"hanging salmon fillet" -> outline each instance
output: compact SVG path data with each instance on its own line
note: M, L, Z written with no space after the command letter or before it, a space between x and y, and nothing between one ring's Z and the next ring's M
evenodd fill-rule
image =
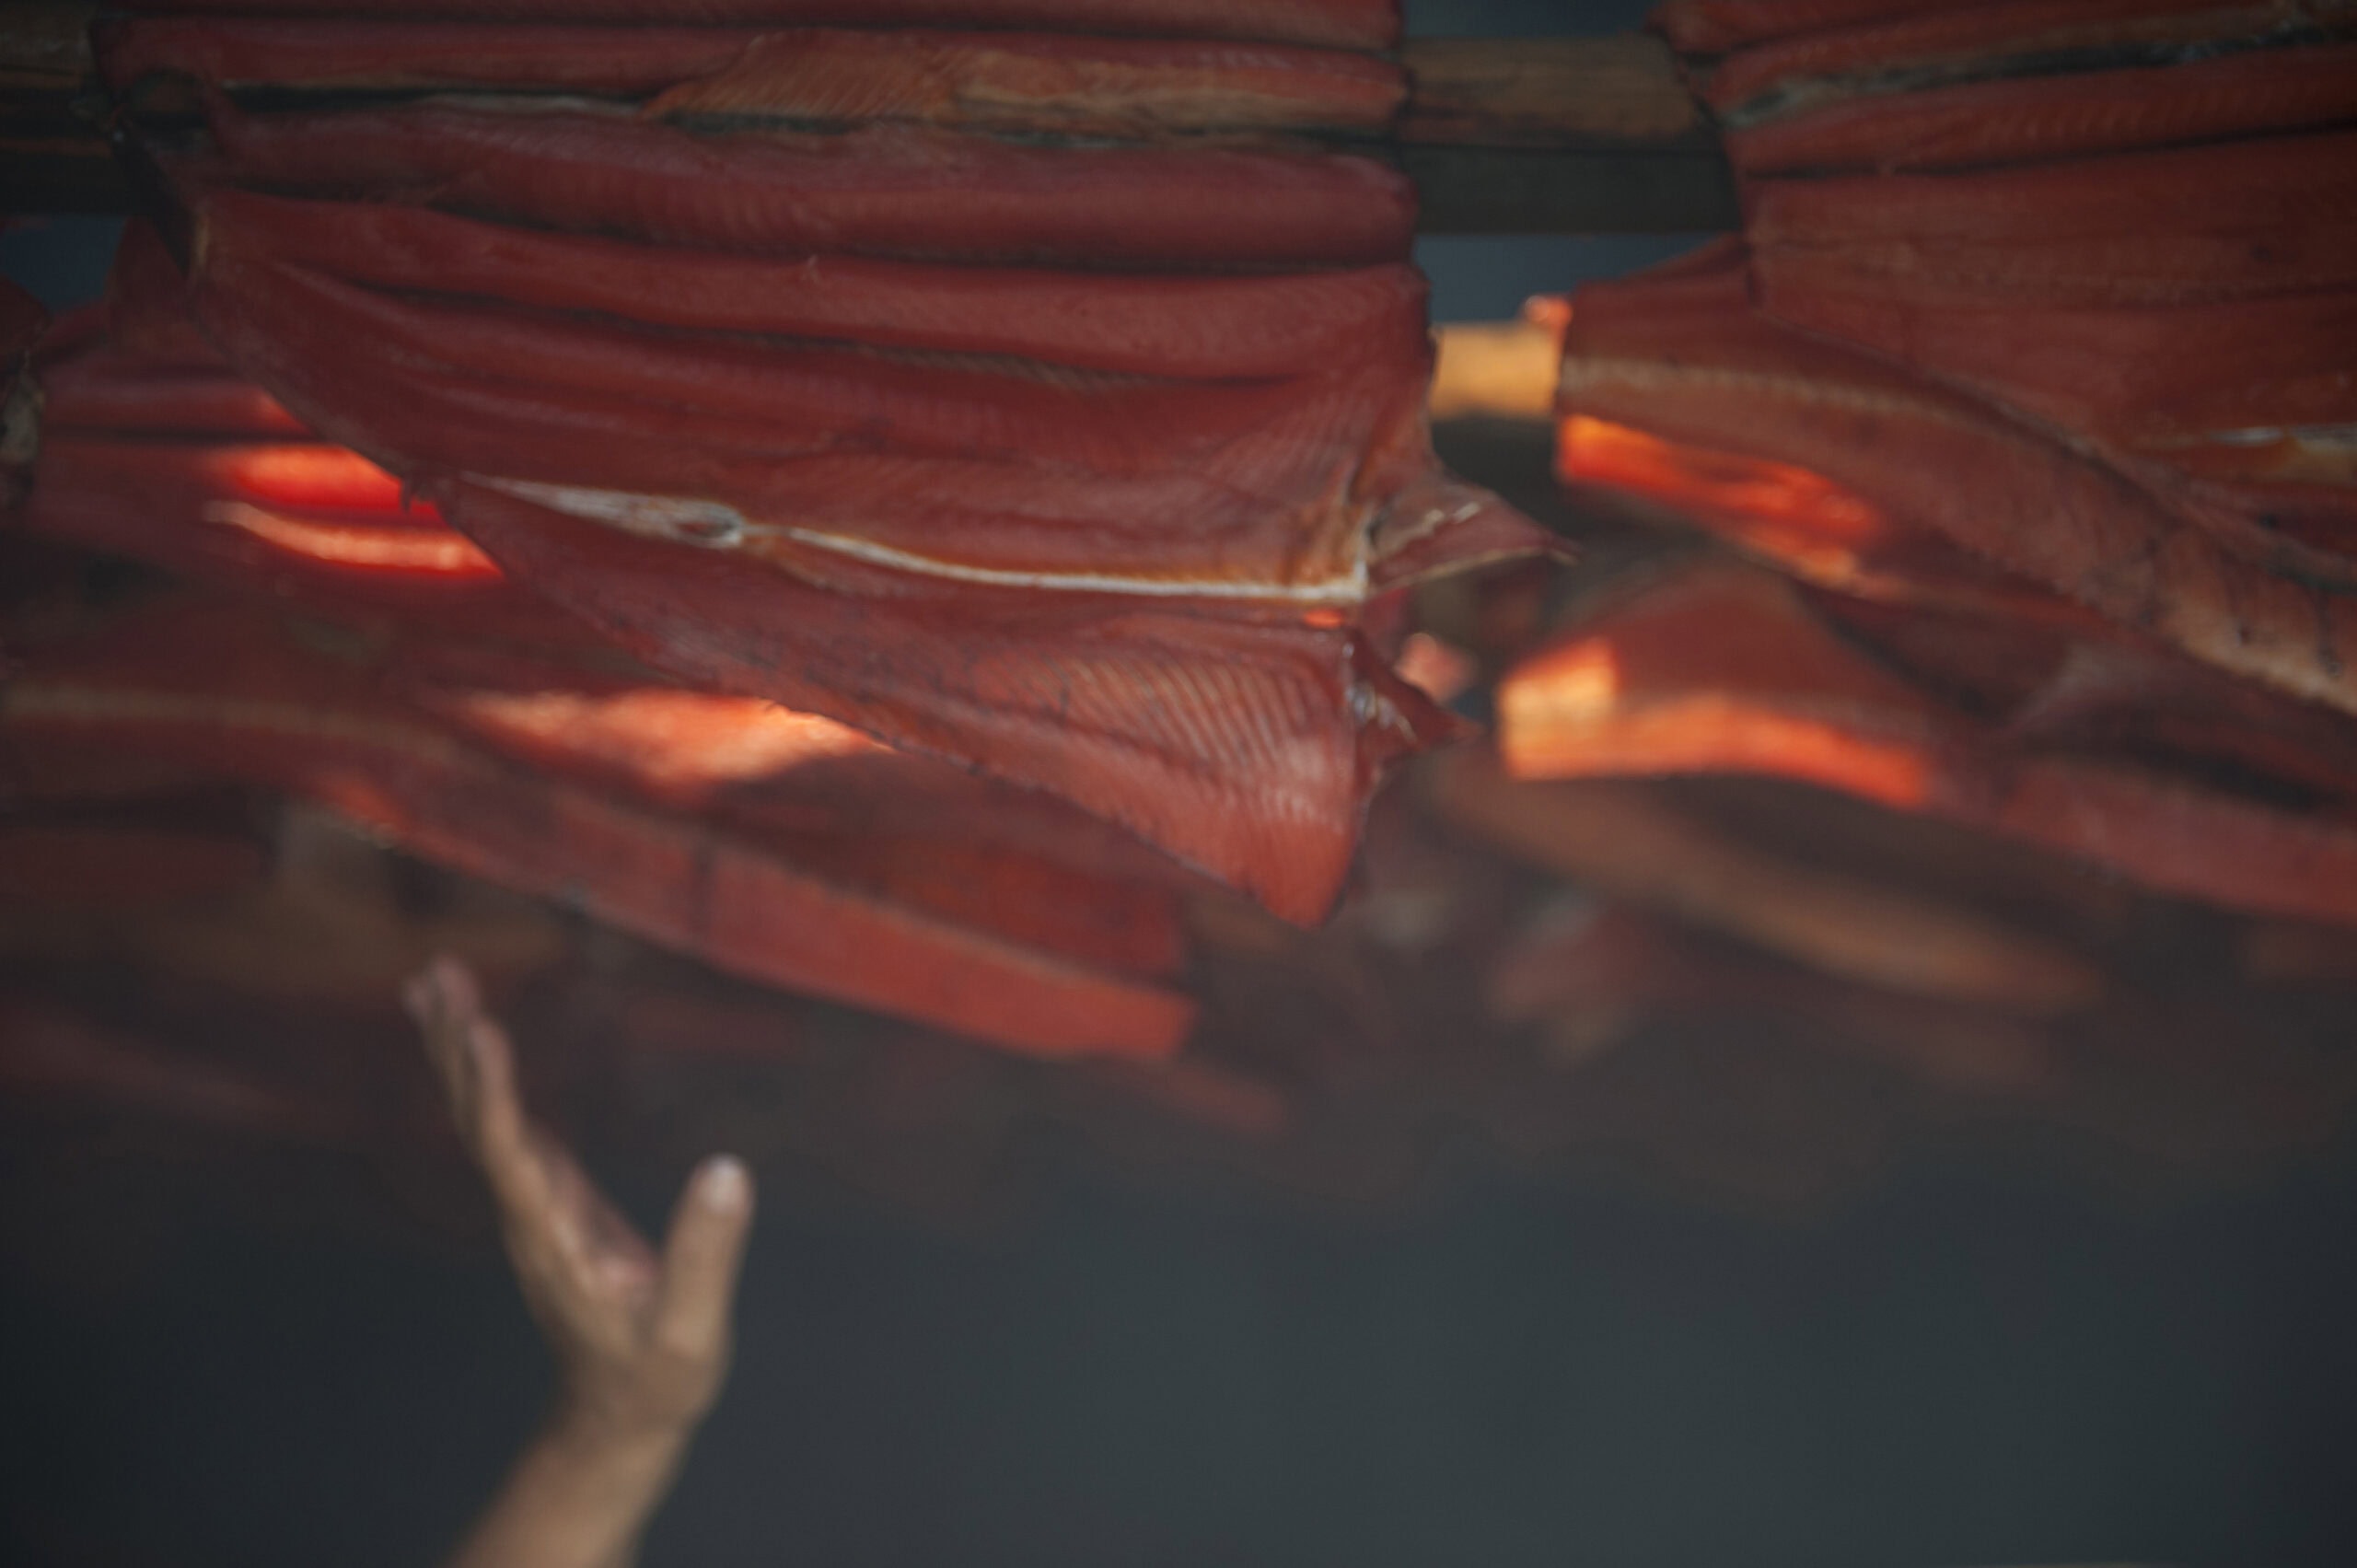
M2065 599L2025 583L1933 535L1906 529L1875 504L1805 468L1676 441L1625 424L1574 412L1560 422L1556 471L1566 486L1600 499L1641 505L1651 518L1701 528L1742 553L1807 582L1865 599L1903 605L1976 609L2031 622L2057 622L2077 628L2101 625L2099 618Z
M926 32L795 28L763 29L570 27L205 17L134 19L104 25L99 38L110 87L123 93L151 76L189 75L216 89L332 91L490 89L644 97L648 115L725 115L812 122L899 121L1002 132L1144 139L1210 133L1382 132L1405 100L1406 76L1397 64L1357 52L1207 40L1148 40L1013 32Z
M1898 95L1978 80L2063 73L2086 77L2118 67L2191 62L2247 49L2302 46L2351 30L2346 0L2002 0L1999 4L1864 6L1837 25L1755 32L1744 47L1709 66L1702 87L1713 109L1732 123L1800 112L1854 96Z
M2333 799L2357 800L2357 726L2328 710L2283 697L2154 646L2069 601L1980 563L1937 539L1899 529L1879 510L1807 470L1678 444L1577 414L1564 421L1559 459L1565 481L1600 496L1641 499L1660 518L1699 527L1737 551L1802 581L1837 591L1815 599L1817 613L1927 688L1999 725L2010 736L2041 744L2173 757L2200 771L2221 768Z
M1413 193L1403 175L1372 159L1345 155L1218 146L1043 145L877 122L830 134L777 129L699 133L621 112L520 99L260 116L220 107L211 116L222 156L239 180L291 192L406 198L547 227L772 256L813 251L1008 262L1151 267L1353 265L1402 259L1412 231Z
M2026 1016L2083 1008L2101 993L2102 979L2088 964L2051 944L1908 891L1821 872L1734 840L1690 819L1636 784L1590 780L1571 784L1516 782L1480 749L1464 748L1434 761L1430 795L1448 819L1529 862L1573 878L1586 889L1650 907L1693 924L1729 933L1825 972L1911 995L1942 997Z
M658 668L698 684L751 692L850 722L896 746L980 763L990 773L1069 798L1300 921L1316 921L1339 888L1353 850L1360 804L1386 763L1457 733L1458 726L1383 665L1357 632L1336 622L1196 613L1183 601L941 584L842 557L803 559L795 571L746 572L726 548L695 550L598 527L517 494L462 481L450 502L470 534L507 568Z
M1375 342L1405 342L1422 334L1426 286L1413 268L1397 262L1357 269L1235 274L1095 273L913 262L830 254L767 259L510 226L392 203L293 201L230 189L206 189L199 202L201 242L389 291L431 293L554 310L579 311L659 327L794 337L944 353L1016 357L1080 368L1187 380L1264 379L1312 373Z
M1779 113L1732 109L1724 113L1729 159L1747 176L1862 170L1917 172L1980 168L2059 157L2079 157L2259 134L2323 129L2357 119L2357 43L2293 49L2266 49L2081 74L2006 76L1905 91L1812 94L1783 88L1771 100L1794 105Z
M750 830L705 823L505 762L419 712L372 691L238 613L193 609L153 615L94 648L65 647L29 657L0 700L0 737L12 746L117 750L157 756L302 795L439 862L537 895L577 900L590 913L748 978L897 1012L1037 1054L1167 1054L1185 1032L1190 1009L1178 997L810 873ZM747 743L741 718L727 725L733 745Z
M1971 0L1666 0L1652 10L1648 24L1664 33L1679 52L1700 54L1717 54L1767 39L1824 31L1918 12L1943 13L1969 6Z
M2340 650L2357 645L2357 600L2211 528L2189 498L2142 482L2048 430L1859 350L1803 335L1763 319L1748 303L1743 255L1726 250L1684 269L1582 291L1567 334L1562 407L1699 447L1804 468L1870 501L1903 528L1929 532L1986 561L2217 666L2348 712L2357 710L2357 693Z
M333 6L331 14L404 19L511 20L548 23L827 25L899 28L956 26L1062 29L1074 32L1258 40L1345 49L1385 50L1399 42L1399 24L1396 0L364 0L361 4ZM317 16L321 0L240 0L235 9L247 14ZM220 0L142 0L142 11L168 13L215 11Z
M626 64L605 34L551 26L541 59L521 42L539 27L277 19L130 21L100 40L114 82L192 73L207 91L208 142L157 149L190 208L187 308L226 356L317 432L383 466L482 547L503 572L674 679L785 703L1077 802L1300 922L1320 917L1347 870L1362 804L1383 765L1455 726L1387 668L1354 626L1366 600L1431 575L1550 547L1527 521L1437 469L1422 404L1432 365L1421 280L1406 263L1413 195L1396 169L1359 155L1225 133L1380 128L1402 89L1397 66L1289 32L1125 25L1058 33L1020 7L974 7L998 31L858 31L762 11L757 31L656 27ZM462 99L417 96L445 87L496 87Z
M1933 815L2060 851L2111 868L2155 890L2248 910L2357 924L2357 819L2287 811L2120 762L2007 747L1829 631L1782 581L1728 563L1698 565L1636 591L1536 653L1500 684L1500 748L1508 772L1522 779L1719 772L1766 773L1839 790L1899 811Z
M116 635L137 650L218 633L220 658L180 656L194 708L236 731L243 705L316 702L312 719L287 717L289 746L329 742L375 713L386 720L385 746L447 749L453 736L523 764L493 794L522 803L532 787L617 792L655 814L645 830L733 834L797 877L918 921L931 921L1114 973L1167 974L1180 959L1174 897L1184 875L1132 840L1060 803L889 750L854 730L767 702L669 689L592 637L583 623L517 591L479 549L357 454L318 442L231 440L170 424L166 422L49 432L29 501L10 523L63 542L110 551L337 620L326 644L306 650L222 608L172 612ZM320 756L273 772L263 743L250 762L229 762L173 727L141 729L134 701L121 728L82 737L114 757L145 757L302 791ZM655 885L596 857L595 836L574 877L592 907L661 941L685 942ZM797 980L789 928L742 947L687 949L778 984ZM539 892L538 872L422 831L412 846ZM430 804L431 777L408 810L450 814L447 833L496 833L503 818L468 827L467 768L439 778L454 794ZM146 363L97 335L70 331L64 363L132 377ZM933 1021L1025 1046L987 998L971 1020L932 1014ZM844 975L831 993L894 1010L890 977ZM175 660L137 653L144 680ZM756 900L740 912L766 930L776 924ZM42 769L79 745L69 733ZM1010 995L1030 984L1016 963Z
M2260 299L2351 286L2357 268L2357 133L2337 132L2163 150L1976 174L1768 181L1754 192L1747 233L1761 268L1821 289L1933 305L2167 306Z

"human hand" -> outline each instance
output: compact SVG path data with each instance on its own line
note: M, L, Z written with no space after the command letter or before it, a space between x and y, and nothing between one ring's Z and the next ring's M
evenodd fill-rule
M511 1048L503 1028L483 1012L478 990L465 966L443 956L409 982L403 994L446 1091L459 1134L488 1179L524 1297L561 1362L564 1394L552 1429L573 1439L604 1445L682 1446L718 1395L731 1355L731 1301L753 1210L749 1174L733 1156L715 1156L698 1168L678 1203L660 1256L604 1198L560 1143L525 1114L517 1097Z

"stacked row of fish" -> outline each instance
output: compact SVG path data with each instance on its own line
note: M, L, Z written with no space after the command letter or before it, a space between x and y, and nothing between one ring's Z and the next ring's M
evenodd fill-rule
M1560 468L1569 482L1700 527L1750 561L1692 560L1605 603L1508 678L1500 692L1502 754L1523 777L1726 772L1782 776L2038 846L2171 895L2300 921L2357 924L2357 158L2350 7L2330 2L2199 6L2167 0L2019 0L1999 7L1692 0L1658 14L1726 128L1747 204L1747 233L1647 274L1577 293L1562 327Z
M170 266L150 234L132 227L108 309L67 319L47 336L34 371L44 401L41 449L14 526L36 537L137 561L226 591L223 598L178 588L99 614L9 627L15 667L0 702L7 789L17 799L104 800L217 777L310 799L422 856L577 909L725 970L803 993L861 1004L1031 1053L1168 1057L1188 1032L1193 1006L1165 984L1183 961L1178 901L1190 878L1161 856L1063 803L888 748L837 722L758 699L683 689L612 651L577 621L518 589L491 559L378 466L314 436L158 304L149 284Z
M990 3L892 6L552 4L442 19L316 14L139 16L100 29L99 61L114 91L152 126L192 107L203 129L149 144L185 216L186 298L210 341L310 427L395 473L519 582L676 679L786 704L1078 804L1298 921L1318 919L1342 881L1366 793L1384 764L1453 731L1357 628L1366 603L1427 574L1537 547L1537 532L1492 497L1446 478L1430 453L1422 402L1430 367L1422 279L1407 262L1414 197L1372 144L1403 99L1388 6L1327 0L1266 6Z

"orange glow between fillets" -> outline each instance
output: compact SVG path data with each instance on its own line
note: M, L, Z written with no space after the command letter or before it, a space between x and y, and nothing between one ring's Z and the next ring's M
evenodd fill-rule
M439 525L439 515L428 502L404 500L401 480L348 448L319 443L284 443L223 447L208 460L226 494L265 505L329 507L400 514L413 518L418 525Z
M541 751L610 770L662 798L679 804L697 804L726 786L776 777L809 761L889 749L865 735L827 718L785 709L767 701L681 691L641 689L602 695L570 692L470 692L447 706L452 717L493 746L528 754Z
M1803 780L1901 808L1922 807L1937 785L1934 735L1921 699L1839 645L1803 616L1782 584L1745 574L1709 571L1605 612L1582 632L1532 656L1500 682L1497 703L1500 754L1509 775L1526 779L1679 772L1743 772Z
M207 521L234 528L280 550L316 562L376 570L403 570L478 580L498 580L503 575L497 565L467 538L447 530L321 522L292 517L238 501L209 504L203 512Z
M1818 546L1840 545L1845 559L1890 537L1887 517L1863 497L1805 468L1730 454L1666 440L1629 426L1574 413L1560 422L1558 473L1566 483L1603 485L1762 529L1773 528Z

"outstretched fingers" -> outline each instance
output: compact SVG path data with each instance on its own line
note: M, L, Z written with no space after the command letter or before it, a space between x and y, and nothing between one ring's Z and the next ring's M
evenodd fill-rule
M719 1156L704 1161L691 1179L676 1209L666 1242L652 1331L654 1342L669 1353L699 1362L715 1363L726 1354L734 1292L750 1227L753 1206L752 1179L744 1164L731 1156Z
M522 1293L563 1362L573 1408L595 1412L605 1430L677 1435L691 1430L714 1398L728 1365L733 1294L749 1236L753 1205L751 1177L740 1160L722 1156L701 1166L677 1207L659 1259L559 1143L527 1115L518 1098L513 1055L505 1032L485 1013L472 979L455 960L438 959L406 987L403 999L420 1026L460 1134L490 1181Z

